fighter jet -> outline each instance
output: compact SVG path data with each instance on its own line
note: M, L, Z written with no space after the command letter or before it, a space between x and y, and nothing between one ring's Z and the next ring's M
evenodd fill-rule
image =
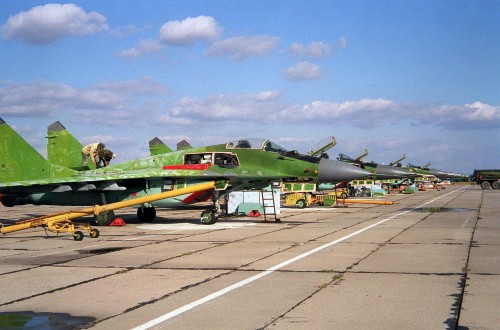
M355 158L352 158L344 154L340 153L336 160L344 162L350 163L355 165L370 172L373 179L381 180L390 179L414 178L417 175L408 168L387 165L383 165L373 162L363 162L362 159L368 155L368 151L365 149L363 153L359 156Z
M462 178L465 176L461 174L448 172L428 167L432 164L429 162L428 164L419 166L417 165L411 164L409 163L407 167L409 170L420 175L427 175L434 176L439 179L441 180L448 179L457 179Z
M89 206L116 202L176 189L203 182L216 181L215 192L205 192L205 196L213 194L217 197L225 195L232 191L248 189L260 189L275 181L318 182L316 183L348 181L369 176L370 172L343 162L302 154L295 151L289 151L268 139L241 139L222 144L160 153L142 158L95 169L84 169L77 162L76 152L77 148L72 136L64 134L65 139L72 147L65 152L49 133L50 162L44 158L6 123L0 117L0 135L2 139L0 146L0 201L5 207L25 204L46 205L85 205ZM172 203L172 199L165 199L139 206L137 214L140 221L149 222L153 221L156 215L155 206L164 206ZM202 212L201 221L205 224L214 224L220 212L214 197L214 207ZM99 213L101 225L109 224L113 219L113 214ZM204 199L201 195L181 202L194 203ZM54 159L59 153L61 159ZM60 128L58 123L52 128Z

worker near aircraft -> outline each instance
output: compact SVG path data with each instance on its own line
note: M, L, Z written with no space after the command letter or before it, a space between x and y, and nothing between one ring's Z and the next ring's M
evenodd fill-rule
M94 165L96 165L98 154L104 150L105 145L101 142L102 143L97 143L89 144L82 148L81 153L82 151L82 156L83 162L82 166L86 166L87 164L87 159L90 155L91 160Z
M97 167L104 167L108 166L110 161L116 157L116 155L111 151L107 149L102 149L102 151L98 152L98 156L96 160Z

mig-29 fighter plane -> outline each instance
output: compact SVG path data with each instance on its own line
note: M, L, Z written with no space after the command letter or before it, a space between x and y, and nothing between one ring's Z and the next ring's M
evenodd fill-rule
M448 172L428 167L432 164L429 162L428 164L420 166L411 164L409 163L407 167L409 170L417 174L418 175L425 175L434 176L439 179L441 180L448 179L457 179L465 177L461 174Z
M353 164L370 172L372 178L378 180L395 179L412 178L417 175L412 171L410 169L396 166L387 165L383 165L373 162L363 162L362 159L368 155L368 151L366 149L361 155L354 159L341 153L337 158L337 160L348 163Z
M6 123L0 118L0 201L5 207L25 204L46 205L64 205L87 206L117 202L210 181L216 181L215 195L219 197L233 191L248 189L260 189L279 180L315 182L331 182L348 181L369 176L369 172L349 164L286 150L272 141L264 139L243 139L217 145L185 149L169 152L164 150L154 155L97 169L85 169L72 153L76 153L75 139L70 135L65 136L68 146L67 150L62 149L58 143L53 143L49 135L48 157L50 161L44 158ZM153 221L156 215L155 206L169 206L170 198L140 205L137 214L140 221L147 222ZM216 223L220 210L216 202L219 198L214 198L214 207L202 212L201 221L206 224ZM99 214L98 224L107 225L114 219L110 211ZM195 198L185 203L193 203L199 200Z

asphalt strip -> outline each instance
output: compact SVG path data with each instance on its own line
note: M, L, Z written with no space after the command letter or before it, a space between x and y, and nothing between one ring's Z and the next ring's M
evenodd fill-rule
M173 318L194 308L217 298L266 276L284 267L297 261L310 256L320 251L364 232L379 225L422 207L446 196L465 188L463 187L435 198L414 208L401 212L377 222L336 240L330 242L276 265L260 273L241 281L215 292L181 307L152 320L137 327L133 328L133 330L139 330L148 329Z

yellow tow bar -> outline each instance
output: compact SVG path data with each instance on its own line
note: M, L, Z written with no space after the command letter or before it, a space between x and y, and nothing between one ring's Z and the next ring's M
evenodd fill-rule
M0 232L4 234L41 226L52 232L58 233L61 232L71 232L76 240L83 240L83 233L79 229L87 231L91 238L96 238L100 235L98 230L90 227L89 223L73 223L71 219L92 215L97 215L104 212L146 203L181 195L215 188L215 182L211 181L206 183L192 185L187 187L173 190L114 203L102 205L98 205L80 210L73 210L45 216L32 218L14 223L16 224L1 227Z

